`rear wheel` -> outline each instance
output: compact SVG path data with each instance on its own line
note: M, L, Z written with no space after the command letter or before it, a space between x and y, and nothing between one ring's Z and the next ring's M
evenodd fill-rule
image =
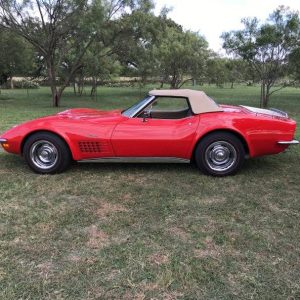
M232 175L236 173L242 166L244 162L245 158L245 150L243 145L239 138L233 134L228 132L217 132L210 134L202 139L197 146L195 152L195 160L198 167L203 173L215 176L223 176Z
M30 168L35 172L41 174L52 174L59 173L63 171L70 165L71 161L71 155L68 147L65 142L59 137L54 134L45 132L38 132L29 137L24 144L23 153L25 159Z

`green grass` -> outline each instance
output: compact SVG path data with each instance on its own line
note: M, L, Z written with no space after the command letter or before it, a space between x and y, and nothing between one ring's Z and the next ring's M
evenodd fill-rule
M75 165L64 174L52 176L41 176L31 173L21 158L1 152L0 157L0 299L300 299L300 150L296 146L286 153L247 161L241 172L234 177L214 178L202 175L195 167L187 165L157 165L133 164ZM8 91L4 89L0 96L0 132L23 121L59 111L52 107L48 88L30 90L28 96L25 90ZM126 88L119 89L101 88L96 99L74 97L69 89L63 98L61 110L71 107L125 108L144 95L149 88L142 90ZM240 86L232 90L206 86L202 88L220 103L233 104L258 105L259 88ZM271 106L287 111L300 123L300 89L286 89L273 96Z

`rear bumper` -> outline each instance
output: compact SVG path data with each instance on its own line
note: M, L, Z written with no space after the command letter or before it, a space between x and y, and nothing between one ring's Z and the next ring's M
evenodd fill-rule
M290 141L278 141L277 143L280 145L298 145L299 143L299 141L297 140L294 140Z

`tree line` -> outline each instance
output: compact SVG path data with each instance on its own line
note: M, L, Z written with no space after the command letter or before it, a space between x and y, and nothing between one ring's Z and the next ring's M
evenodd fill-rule
M233 88L235 82L259 83L261 87L261 107L267 107L272 94L287 86L295 85L300 79L300 28L299 13L282 6L272 12L266 22L261 22L256 18L247 18L242 20L244 29L222 33L223 47L229 55L224 58L210 50L206 39L198 33L187 30L168 17L168 9L164 7L158 16L154 14L154 3L150 0L0 0L0 84L11 85L13 76L41 77L46 78L51 89L53 106L59 106L61 97L66 87L73 83L75 91L81 94L84 83L87 77L92 84L91 94L95 93L99 84L119 75L137 77L142 85L150 78L155 78L160 81L160 86L168 85L172 88L179 88L189 81L200 84L207 83L221 86L229 82Z

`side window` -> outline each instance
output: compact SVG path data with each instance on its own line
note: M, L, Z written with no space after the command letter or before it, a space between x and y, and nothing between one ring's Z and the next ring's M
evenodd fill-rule
M157 97L154 102L152 107L152 111L169 111L169 112L173 111L177 111L182 110L189 109L188 103L186 98L178 97Z
M182 97L157 97L138 117L142 117L146 114L148 118L159 119L178 119L185 118L191 115L191 111L189 107L187 99Z

